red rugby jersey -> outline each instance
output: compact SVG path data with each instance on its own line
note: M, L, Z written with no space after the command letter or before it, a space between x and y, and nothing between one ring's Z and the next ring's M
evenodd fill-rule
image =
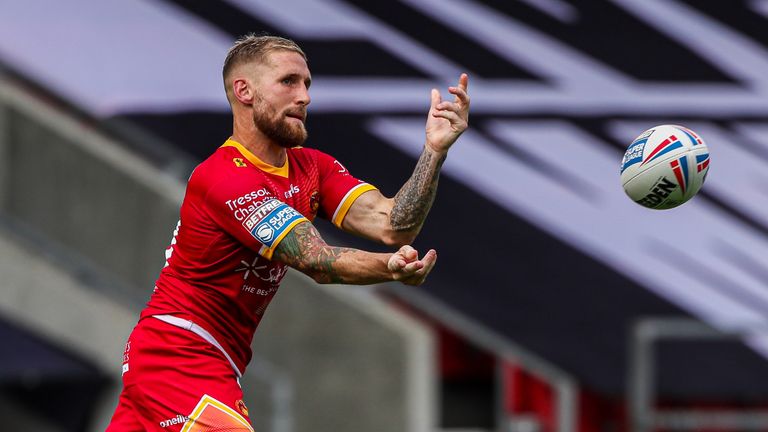
M169 314L192 321L211 333L229 354L242 373L251 358L250 346L254 332L287 269L285 265L271 260L274 250L281 240L296 224L319 215L339 226L353 202L363 193L376 188L355 178L334 158L315 149L303 148L287 149L287 162L281 167L274 167L261 161L238 142L230 139L196 168L190 178L180 213L180 220L166 254L166 263L156 283L156 287L141 317Z

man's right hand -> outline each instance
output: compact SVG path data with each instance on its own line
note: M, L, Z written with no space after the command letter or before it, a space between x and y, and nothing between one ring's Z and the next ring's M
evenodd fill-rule
M422 284L436 263L437 255L435 250L431 249L419 260L418 253L412 246L404 245L388 259L388 268L392 273L393 279L407 285L417 286Z

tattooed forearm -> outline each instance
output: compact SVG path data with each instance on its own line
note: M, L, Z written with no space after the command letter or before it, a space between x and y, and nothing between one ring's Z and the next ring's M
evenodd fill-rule
M424 222L435 198L440 169L445 159L445 154L439 155L431 151L425 150L422 154L411 176L394 198L394 205L390 217L390 223L395 231L409 231L418 230Z
M282 240L275 251L275 259L288 265L311 277L319 283L368 283L381 281L381 275L374 274L374 269L370 266L361 266L355 258L357 255L365 253L356 249L332 246L328 245L311 223L306 222L298 225Z
M320 283L341 283L345 281L334 266L343 253L352 251L347 248L328 246L311 223L301 223L294 228L281 242L276 250L276 258L281 261L312 277Z

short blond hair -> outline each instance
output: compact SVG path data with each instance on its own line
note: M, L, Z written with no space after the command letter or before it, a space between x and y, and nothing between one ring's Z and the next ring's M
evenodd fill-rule
M268 61L267 56L271 52L280 50L291 51L298 53L307 61L307 57L303 50L293 41L289 39L277 36L267 35L258 35L251 33L237 39L233 46L229 49L224 62L222 73L226 92L229 96L229 90L227 81L231 72L236 66L252 62L258 62L262 63Z

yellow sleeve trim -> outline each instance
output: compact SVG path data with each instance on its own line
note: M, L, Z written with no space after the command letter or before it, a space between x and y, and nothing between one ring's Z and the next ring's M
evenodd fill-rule
M284 230L275 240L271 249L263 245L259 251L259 254L265 258L271 260L275 250L278 246L282 240L294 227L300 223L305 222L309 222L309 220L303 217L292 222Z
M364 193L371 190L377 190L376 187L367 183L363 183L356 186L347 193L337 208L332 218L332 223L336 226L340 228L345 217L352 205L359 196Z

